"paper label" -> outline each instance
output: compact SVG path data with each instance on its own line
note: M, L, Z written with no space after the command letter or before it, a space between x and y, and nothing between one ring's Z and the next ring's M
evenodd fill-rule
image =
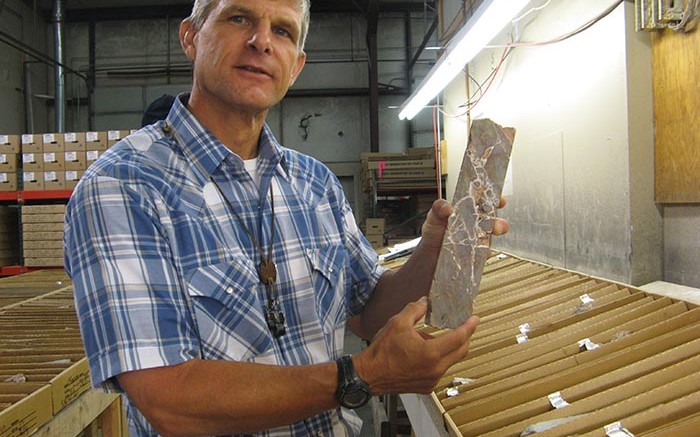
M56 156L54 152L48 152L44 153L44 162L47 163L51 163L56 162Z
M116 130L111 130L109 131L108 132L108 139L111 140L118 140L121 138L120 133L120 131Z
M9 136L7 135L0 135L0 144L9 144Z
M578 342L579 350L584 351L589 351L597 349L601 346L593 342L588 338L585 339L581 340Z
M75 151L68 151L70 152L65 152L65 160L73 162L78 160L77 152Z
M46 143L52 143L56 142L55 138L55 134L49 133L45 134L43 134L43 142Z
M22 162L25 163L32 163L36 162L33 153L27 153L22 155Z
M0 163L4 164L8 162L7 159L7 155L5 154L0 154Z
M620 422L615 422L604 427L605 432L608 437L636 437L631 432L623 427Z
M66 171L66 179L72 181L78 180L78 172L76 171Z
M93 161L97 159L99 155L99 152L97 151L88 151L87 150L86 155L88 161Z
M35 181L34 172L24 172L23 174L23 178L24 182L30 182Z
M33 144L34 142L34 136L31 134L23 134L21 138L22 144Z
M531 328L528 322L519 326L519 330L521 334L526 334L531 331Z
M44 180L47 181L53 181L57 180L56 177L56 172L52 172L45 172L44 175Z
M570 404L563 399L560 392L554 392L556 393L549 394L548 397L550 404L556 409L564 408L570 405Z
M594 302L594 298L593 300L588 294L583 294L585 295L580 296L580 299L583 304L588 304Z
M65 132L64 137L65 142L77 142L77 134L75 133L66 133Z
M528 339L528 338L527 334L523 333L516 335L516 340L518 344L521 344L527 341Z
M95 142L99 140L99 136L98 132L87 132L86 135L86 140L90 142Z
M0 183L4 183L8 182L8 177L7 173L0 173Z

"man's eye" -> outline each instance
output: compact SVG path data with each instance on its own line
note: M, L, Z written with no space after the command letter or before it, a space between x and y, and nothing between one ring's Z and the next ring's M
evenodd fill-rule
M235 15L230 18L230 22L231 21L235 23L242 23L245 21L245 17L240 15Z
M277 28L274 30L277 35L288 37L291 37L291 34L287 29L283 28Z

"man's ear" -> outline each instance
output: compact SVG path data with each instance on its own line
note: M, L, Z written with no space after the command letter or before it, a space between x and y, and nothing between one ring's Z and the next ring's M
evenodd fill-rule
M194 61L196 58L196 48L194 44L194 39L196 32L193 25L190 20L186 19L181 22L179 30L179 37L182 49L187 57L190 61Z
M296 62L296 64L293 69L291 74L289 86L291 87L294 83L298 77L302 70L305 64L306 56L305 52L301 51Z

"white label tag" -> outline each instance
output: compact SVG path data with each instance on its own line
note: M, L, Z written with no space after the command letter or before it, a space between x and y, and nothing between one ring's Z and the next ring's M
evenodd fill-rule
M33 144L34 142L34 136L31 134L23 134L21 138L22 145L23 144Z
M77 142L77 134L75 133L66 133L65 132L64 137L65 142Z
M7 159L7 155L5 154L0 154L0 163L4 164L8 162Z
M623 427L620 422L615 422L604 427L605 432L608 437L636 437L631 432Z
M560 392L554 392L556 393L549 394L548 397L550 404L556 409L564 408L570 405L570 404L565 401L562 397Z
M111 130L109 131L108 132L108 139L111 140L118 140L121 138L120 133L120 131L116 130Z
M521 334L526 334L531 331L531 328L528 322L519 326L519 330Z
M73 162L78 160L77 152L73 151L69 151L71 152L65 152L65 160L68 161Z
M97 159L99 155L99 152L97 151L87 151L86 156L88 161L93 161Z
M44 180L47 181L53 181L57 180L56 177L56 172L45 172L44 175Z
M43 134L43 142L46 143L52 143L56 142L55 137L55 135L51 133L46 133L48 134Z
M585 295L580 296L580 299L583 304L588 304L594 302L594 298L593 300L588 294L583 294Z
M509 257L508 256L508 255L501 253L502 254L498 254L496 258L499 260L503 260Z
M7 135L0 135L0 144L9 144L9 136Z
M36 162L33 153L27 153L22 155L22 162L25 163L32 163Z
M4 183L8 182L8 177L7 173L0 173L0 183Z
M447 396L450 397L454 397L459 395L459 390L455 387L451 387L453 388L448 388L446 391Z
M516 335L516 340L518 344L521 344L527 341L528 339L528 338L527 334L523 333Z
M94 142L98 141L99 137L99 136L98 132L87 132L86 135L86 140L90 142Z
M24 172L23 174L23 178L24 182L30 182L35 181L34 172Z
M76 171L66 171L66 180L68 180L73 181L78 180L78 172Z
M46 152L48 153L44 153L44 162L47 163L51 163L56 162L56 156L54 152Z
M582 351L589 351L597 349L601 346L593 342L588 338L585 339L581 340L578 342L579 350Z

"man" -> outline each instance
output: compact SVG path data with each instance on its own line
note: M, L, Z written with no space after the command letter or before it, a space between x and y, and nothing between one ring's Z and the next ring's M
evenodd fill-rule
M426 312L424 296L428 292L450 207L446 202L436 202L423 227L423 240L406 266L397 272L386 271L358 229L336 177L318 161L280 146L265 123L268 108L280 101L306 62L303 47L309 20L309 0L198 0L179 30L183 50L194 65L192 92L177 98L166 120L146 127L110 149L84 175L69 204L65 232L66 268L74 281L75 297L94 386L126 392L131 436L252 434L270 436L358 436L361 423L351 408L366 403L369 393L430 392L447 368L464 357L478 321L476 316L454 331L435 339L422 338L412 327ZM351 357L341 357L346 319L355 316L360 336L373 339L369 347ZM496 234L505 232L505 222L498 222Z

